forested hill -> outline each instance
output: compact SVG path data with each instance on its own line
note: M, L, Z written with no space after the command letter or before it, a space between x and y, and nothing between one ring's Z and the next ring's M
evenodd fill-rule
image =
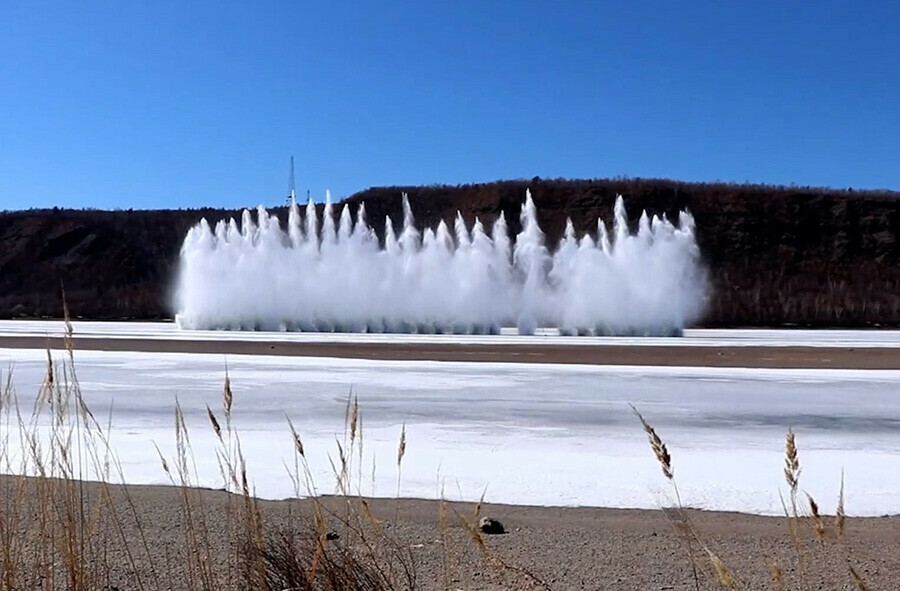
M526 187L531 188L549 244L555 245L569 216L579 231L594 230L597 216L610 222L615 195L623 194L630 219L635 225L642 210L672 216L687 207L696 217L698 242L713 286L705 325L771 326L784 324L826 326L900 325L900 193L744 185L683 183L665 180L629 179L575 181L531 179L459 186L393 187L367 189L346 199L353 213L365 201L368 219L381 232L386 214L398 225L402 217L400 193L408 192L417 225L433 226L441 219L451 221L459 209L470 224L476 215L488 224L503 210L513 231L518 231L518 215ZM212 222L238 213L222 210L105 211L56 209L0 213L0 318L61 315L60 285L64 285L72 315L87 318L172 318L170 291L177 269L179 247L189 227L204 216ZM276 210L283 221L285 209Z

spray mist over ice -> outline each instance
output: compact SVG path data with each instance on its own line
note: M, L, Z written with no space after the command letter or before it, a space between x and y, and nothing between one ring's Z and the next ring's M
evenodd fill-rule
M529 191L521 212L522 230L512 242L502 213L489 230L477 218L470 229L459 214L450 226L443 221L434 229L417 230L407 196L403 195L403 227L398 237L390 217L386 218L383 248L366 220L362 203L354 221L346 204L336 225L329 197L321 221L311 200L303 214L295 202L290 207L286 229L260 205L256 219L245 209L239 226L234 219L211 226L205 219L189 230L181 251L176 320L180 328L205 329L409 333L497 334L503 325L517 325L520 334L532 334L537 326L557 326L562 334L603 335L675 335L700 317L706 293L691 214L681 211L677 224L643 213L636 234L629 231L622 197L616 200L611 236L604 222L598 219L596 239L589 233L577 238L570 219L557 249L552 254L546 246Z

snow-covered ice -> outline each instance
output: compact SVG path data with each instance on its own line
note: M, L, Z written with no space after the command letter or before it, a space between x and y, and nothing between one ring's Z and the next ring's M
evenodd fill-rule
M790 329L685 329L682 337L587 337L559 336L557 329L537 330L533 336L519 336L514 328L503 329L501 335L444 335L319 333L181 330L173 323L155 322L117 322L73 321L74 331L79 338L170 340L175 341L206 341L210 340L264 342L416 343L505 344L537 343L557 346L597 344L629 346L700 347L781 347L785 346L836 347L900 348L900 330ZM0 320L0 337L27 336L60 336L64 331L63 321L41 320Z
M288 497L293 490L283 462L292 462L292 445L285 417L291 418L302 436L320 492L332 492L334 480L327 456L336 454L335 437L343 432L344 406L350 389L359 396L364 428L362 495L394 496L397 487L396 454L401 425L405 423L409 442L402 472L400 495L432 498L477 499L485 489L487 501L523 504L655 508L672 494L627 403L640 409L669 445L684 503L702 508L770 514L781 513L782 459L785 431L796 429L803 471L800 486L817 498L825 511L833 511L841 475L845 471L848 512L859 516L900 512L900 399L895 395L900 371L844 370L779 370L376 361L256 356L75 351L77 369L86 400L98 416L105 416L112 404L112 443L122 462L129 483L166 483L153 442L169 455L174 454L174 408L176 396L185 410L203 486L222 487L204 405L219 409L226 362L235 395L234 414L257 493L266 498ZM45 351L0 348L0 373L12 369L19 397L26 401L37 392L46 364ZM135 324L127 331L169 334L168 326Z

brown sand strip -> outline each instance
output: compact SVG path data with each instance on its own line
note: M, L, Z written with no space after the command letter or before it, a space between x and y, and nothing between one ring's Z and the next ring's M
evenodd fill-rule
M900 369L900 348L805 347L801 346L771 347L754 346L732 347L609 345L491 344L416 343L260 342L209 340L161 340L155 339L74 337L74 347L81 350L198 353L240 355L276 355L283 356L416 361L553 363L568 364L711 367L791 368L816 369ZM31 336L0 336L0 348L63 348L62 339Z
M460 518L473 518L473 503L449 503L445 525L441 526L439 505L437 501L376 499L369 502L373 517L380 521L392 545L412 557L419 591L498 591L543 589L514 568L525 568L555 591L583 590L628 591L695 591L688 549L663 511L484 505L481 513L502 521L509 534L485 537L489 558L476 547ZM847 520L845 541L836 541L829 517L826 542L816 543L809 523L800 523L803 564L800 568L785 519L729 513L689 511L692 528L738 577L745 589L771 589L769 570L774 559L782 566L789 589L851 589L848 564L853 564L872 589L895 590L900 576L900 519L890 517ZM175 590L189 588L181 569L187 564L186 521L179 489L161 486L129 486L132 504L127 503L121 487L112 486L111 499L122 518L123 530L114 532L109 550L111 569L108 589L137 589L136 574L152 589L152 564L160 577ZM226 563L227 516L242 500L220 491L202 490L195 500L209 518L208 546L211 563L220 567ZM261 501L261 513L267 532L272 533L291 522L295 531L312 532L311 505L306 501ZM717 589L706 554L694 544L693 549L702 581L700 589ZM341 534L339 539L328 544L365 550L337 520L327 517L326 527ZM322 500L335 516L348 513L347 499L326 498ZM84 490L87 506L96 507L98 486L88 483ZM0 493L11 496L16 480L0 475ZM142 546L131 507L144 527L149 552ZM136 569L122 553L126 545L131 549ZM350 499L351 511L361 515L358 499ZM498 557L514 569L505 569L498 564ZM37 502L37 493L27 497Z

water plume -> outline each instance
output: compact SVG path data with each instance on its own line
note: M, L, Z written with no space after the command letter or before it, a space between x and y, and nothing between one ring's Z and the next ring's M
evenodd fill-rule
M334 207L328 194L321 221L311 200L303 213L296 203L290 205L286 229L260 205L255 217L245 209L239 226L233 219L212 226L204 219L188 231L181 250L175 321L184 329L407 333L498 334L503 326L516 326L520 334L533 334L538 327L556 327L562 335L679 335L683 327L699 320L705 299L705 284L691 214L681 211L677 223L643 213L635 233L629 231L623 198L616 199L611 238L603 219L598 220L596 238L589 233L578 237L570 219L554 252L547 247L529 191L521 211L521 232L512 240L502 213L488 230L478 217L470 228L459 213L449 226L444 220L434 228L417 229L408 199L404 194L402 230L396 235L391 217L385 219L383 247L367 221L363 203L354 218L345 203L335 223Z

